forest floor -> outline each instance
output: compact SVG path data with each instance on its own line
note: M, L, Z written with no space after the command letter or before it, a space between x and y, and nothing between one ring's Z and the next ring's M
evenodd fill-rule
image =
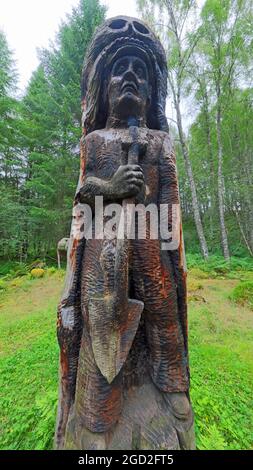
M240 281L236 279L202 279L200 273L192 271L189 275L189 340L191 375L191 396L195 413L197 445L198 449L253 449L252 425L253 421L253 317L252 310L246 305L239 305L230 298L233 291ZM0 405L1 413L0 422L0 449L48 449L52 448L56 412L58 380L58 348L55 331L56 326L56 309L63 283L64 271L59 271L38 279L31 279L26 276L19 282L12 282L12 286L4 292L0 298Z

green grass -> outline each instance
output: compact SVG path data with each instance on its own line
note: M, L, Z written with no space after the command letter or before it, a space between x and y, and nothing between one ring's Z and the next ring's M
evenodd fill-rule
M253 449L253 385L252 381L253 373L253 315L249 308L237 305L229 300L230 294L238 281L226 280L205 280L201 279L202 288L201 294L206 302L189 302L189 331L191 374L191 394L196 420L196 432L198 448L203 449Z
M189 281L192 291L201 295L189 296L189 335L191 374L191 395L195 414L197 445L199 449L253 449L253 406L252 400L253 394L253 316L248 304L239 305L231 296L240 281L236 279L210 279L193 269ZM52 449L58 390L58 347L56 339L56 308L63 282L62 273L53 272L40 279L33 280L26 276L22 277L22 282L12 285L11 279L0 300L0 405L1 409L0 428L0 449Z
M16 288L12 297L11 292L6 293L0 311L0 371L0 404L1 408L0 429L0 449L48 449L52 448L57 399L58 365L58 347L56 339L56 305L59 299L61 286L63 281L61 272L44 279L32 280L25 280L22 287Z

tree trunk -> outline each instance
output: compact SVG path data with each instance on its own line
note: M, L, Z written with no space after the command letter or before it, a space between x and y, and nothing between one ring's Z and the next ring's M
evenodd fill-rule
M203 257L207 260L209 255L208 253L208 249L204 233L201 219L196 189L191 163L187 146L183 130L182 123L181 113L179 101L174 99L175 106L177 115L177 123L180 141L182 149L184 159L186 167L187 174L190 186L192 198L192 203L195 223L198 236Z
M210 215L210 224L209 231L211 239L213 241L214 231L214 225L217 194L215 190L216 190L216 179L215 172L213 155L211 139L211 129L209 107L209 102L205 82L202 86L201 81L200 84L203 88L203 108L205 120L205 127L207 143L207 157L209 161L210 169L211 184L210 191L210 202L207 209Z
M252 257L253 255L253 253L249 244L246 236L242 225L240 221L239 215L236 209L236 207L234 211L236 217L239 228L244 242L246 247L249 252Z
M218 99L216 119L217 134L218 152L218 190L219 212L220 223L221 235L221 239L223 254L226 261L229 261L230 257L228 243L227 234L225 225L224 206L224 194L223 173L222 168L223 158L223 154L221 136L221 107L219 101L219 93L218 95Z
M171 25L171 30L173 31L178 48L178 69L176 75L176 87L174 86L173 81L170 76L168 76L173 95L174 106L175 106L177 117L177 126L184 159L192 197L192 203L195 223L198 236L203 257L208 260L208 249L201 220L196 188L187 146L183 130L181 112L180 108L181 88L182 75L185 65L183 58L181 38L173 8L173 3L171 0L167 0L166 5ZM187 60L189 60L189 56Z
M253 252L253 201L252 192L248 191L246 191L246 198L248 209L248 217L247 224L248 232L249 236L248 236L251 252ZM246 183L250 189L252 186L252 171L251 166L248 155L249 150L247 149L246 148L245 159L246 181Z

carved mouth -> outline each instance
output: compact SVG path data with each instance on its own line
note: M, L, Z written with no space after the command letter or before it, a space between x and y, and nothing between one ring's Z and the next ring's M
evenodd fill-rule
M137 94L138 92L136 84L132 82L127 82L126 84L125 82L121 88L121 92L124 93L131 92L129 93Z

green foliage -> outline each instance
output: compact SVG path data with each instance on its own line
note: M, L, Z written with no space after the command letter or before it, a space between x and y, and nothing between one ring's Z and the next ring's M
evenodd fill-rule
M192 301L189 307L189 338L191 373L191 395L195 416L197 444L198 449L251 449L253 444L252 427L253 414L252 391L253 355L252 313L246 307L242 317L239 313L240 308L228 298L235 281L201 279L201 291L208 301L204 304ZM48 277L31 281L27 280L27 284L16 288L16 302L12 303L11 297L6 297L3 302L0 320L0 342L2 354L0 358L0 404L1 408L0 429L0 449L52 449L58 392L58 350L55 321L56 317L56 307L63 281L62 273L58 271ZM198 287L190 272L189 282Z
M241 283L235 287L230 297L233 301L237 302L238 304L249 305L250 308L253 309L253 281L246 281Z
M0 266L0 276L5 276L14 277L17 275L22 275L27 273L28 272L28 268L26 264L14 261L8 261L4 263L1 263Z
M18 258L25 262L28 256L44 258L50 252L56 258L56 246L59 239L69 234L72 206L79 170L79 142L81 135L81 111L80 84L83 59L95 28L104 18L105 8L96 0L80 0L78 5L60 26L56 40L49 49L40 51L40 65L33 74L24 97L19 103L11 97L12 87L15 77L12 58L4 36L0 34L0 91L0 130L0 192L1 196L0 217L1 240L0 245L0 257Z
M200 254L193 254L187 253L187 266L191 273L200 279L201 278L205 279L206 275L213 278L218 277L238 278L244 274L244 273L252 277L253 269L253 263L251 258L231 257L230 262L226 262L222 256L214 255L209 257L208 261L203 260Z
M0 396L1 402L1 427L0 448L13 450L20 449L48 449L52 448L52 443L56 412L58 368L57 366L58 350L54 329L54 310L41 312L48 327L48 318L51 317L51 327L49 332L44 328L41 338L33 342L31 346L25 350L21 350L7 357L0 360L1 374L0 380L1 388Z
M181 93L181 102L187 97L186 110L195 117L184 138L189 154L205 236L209 251L213 255L222 254L221 245L218 192L218 175L217 106L221 108L222 183L224 187L225 224L230 250L233 256L249 256L253 251L253 193L249 191L253 180L253 137L252 133L253 105L251 36L252 0L205 1L202 10L197 8L197 2L178 0L173 2L175 20L180 36L177 41L168 14L167 3L160 0L138 0L141 13L155 28L167 51L169 71L169 93L173 99L173 90ZM98 0L80 0L78 5L60 26L56 39L47 50L40 50L40 64L32 76L23 100L15 99L15 84L17 80L13 58L4 34L0 33L0 230L0 258L25 260L30 256L43 258L49 255L56 259L56 244L59 239L69 234L72 204L79 171L79 151L78 144L81 133L80 80L83 59L95 28L104 18L105 10ZM182 153L182 146L177 144L178 132L171 124L171 132L175 138L186 251L199 253L199 244L193 213L191 184Z
M0 52L1 50L0 57L0 95L1 99L4 97L8 96L8 92L13 89L15 79L14 72L14 63L12 58L12 54L10 50L4 33L0 30Z
M159 0L137 0L141 14L151 25L156 25L167 54L169 92L174 103L177 119L171 119L172 132L176 138L176 151L186 251L196 252L200 251L196 225L202 225L208 248L210 254L221 254L226 244L223 239L227 238L231 255L253 256L253 203L251 187L253 179L252 112L252 52L251 27L253 17L252 0L207 0L203 2L187 2L180 0L173 2L163 2ZM200 209L200 219L193 215L193 204L194 186L196 190L197 205ZM194 117L188 130L190 115ZM180 110L181 102L184 115Z
M201 450L222 450L226 447L226 443L221 433L218 429L216 424L211 424L208 428L207 434L200 437L200 441L199 448Z
M206 299L206 304L194 303L189 303L189 339L191 374L191 396L195 415L197 444L199 449L213 450L220 449L251 449L253 444L252 425L253 415L252 390L253 356L252 346L253 342L252 315L250 311L246 309L242 314L236 305L231 303L228 298L231 291L230 280L203 280L204 288L203 294Z
M6 283L4 279L0 279L0 292L1 290L4 291L5 290L7 286L6 287Z
M61 25L55 42L50 49L40 51L41 64L31 79L24 101L24 112L30 125L27 130L28 162L31 171L26 181L25 188L28 199L29 214L31 222L29 230L36 244L42 240L44 245L43 252L48 252L51 247L56 247L57 241L64 236L68 235L70 226L72 203L79 172L79 151L78 144L81 134L81 118L80 85L81 73L84 56L95 28L104 19L104 9L98 1L80 0L79 4L68 17L67 21Z
M36 279L32 281L27 278L25 284L16 288L13 302L13 288L11 289L12 295L6 296L1 303L0 332L0 400L1 406L0 429L0 449L51 449L52 445L56 414L58 373L58 356L59 352L56 335L56 307L63 281L62 273L58 272L48 278Z
M51 266L51 267L47 269L47 273L50 275L52 275L56 273L57 271L57 269L53 266Z
M222 130L223 166L225 189L224 195L226 207L225 219L229 243L232 254L238 256L249 256L249 249L245 242L245 238L251 248L252 243L252 208L253 204L252 193L249 188L252 183L252 151L251 144L253 140L252 129L250 123L252 119L252 89L241 91L237 89L233 89L229 98L229 102L223 112ZM209 110L203 108L190 130L189 145L191 160L196 181L199 198L202 207L204 207L203 221L208 245L212 254L219 252L220 242L220 232L217 205L217 163L215 157L217 153L217 144L215 134L214 108ZM184 228L186 241L186 248L191 251L197 251L196 234L189 218L185 218ZM187 189L187 179L181 160L180 152L178 152L180 182L182 203L189 198L189 189ZM209 131L209 145L207 145L208 133Z
M31 263L29 265L29 270L31 270L35 268L39 268L43 269L47 266L46 265L45 261L39 260L41 259L37 259L35 260Z
M196 420L196 434L199 449L212 450L231 449L229 450L242 449L249 449L252 445L251 423L253 418L252 412L251 385L251 370L240 363L240 354L228 350L228 345L224 347L214 342L204 345L202 341L195 340L191 346L191 362L192 384L191 394ZM193 330L192 335L197 332Z
M16 79L15 64L4 34L0 30L0 196L1 200L0 207L0 256L8 254L15 256L20 247L20 237L22 239L24 223L26 212L19 190L19 181L21 177L22 157L20 150L22 126L20 112L20 104L15 97L15 85Z

